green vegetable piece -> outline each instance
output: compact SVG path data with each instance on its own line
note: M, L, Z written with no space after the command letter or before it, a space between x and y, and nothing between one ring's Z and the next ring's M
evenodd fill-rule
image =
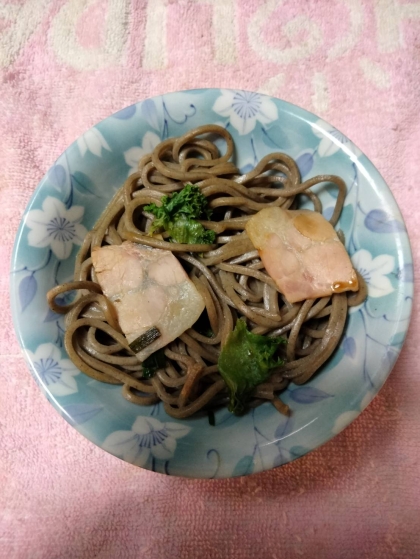
M141 335L129 344L130 349L135 353L139 352L149 345L154 341L161 336L160 331L155 327L153 327Z
M179 243L194 244L212 244L215 240L216 235L214 231L205 229L204 226L197 221L190 219L184 216L181 216L172 223L170 223L167 230L170 232L171 240Z
M142 378L149 379L153 377L157 370L164 368L166 363L166 359L163 347L157 351L149 356L148 358L143 361L142 366Z
M230 397L229 410L237 415L243 414L254 389L269 378L272 369L283 364L283 360L274 358L275 353L280 345L287 342L284 338L276 337L268 337L251 333L247 328L245 320L239 319L234 330L228 337L219 357L218 364L221 375L225 381L228 388Z
M215 426L215 415L213 410L211 409L209 409L208 412L208 421L210 426Z
M206 230L202 224L198 223L197 219L210 219L212 211L208 206L207 198L201 193L200 188L191 184L187 184L180 192L176 192L171 195L162 197L160 207L153 203L145 206L144 210L151 213L155 216L150 228L150 234L161 228L170 233L170 240L180 243L193 244L210 244L214 242L216 235L214 231Z

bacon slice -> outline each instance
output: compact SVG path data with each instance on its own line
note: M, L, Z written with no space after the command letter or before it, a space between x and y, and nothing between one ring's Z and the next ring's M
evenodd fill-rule
M358 281L349 256L331 224L319 213L308 210L286 210L276 207L262 209L248 221L246 228L247 234L258 251L268 273L275 282L279 290L290 303L327 296L349 290L358 291Z
M202 297L175 256L169 251L145 247L129 242L125 242L120 245L103 246L92 251L92 259L97 279L105 295L115 306L120 327L130 343L155 326L161 335L149 345L136 354L139 360L143 361L151 354L175 339L194 324L204 309L205 305Z

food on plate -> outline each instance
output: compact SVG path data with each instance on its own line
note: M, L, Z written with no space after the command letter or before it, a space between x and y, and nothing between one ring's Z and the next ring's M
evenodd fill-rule
M135 353L140 362L162 347L167 345L189 328L197 321L205 307L202 297L175 256L170 252L125 241L119 245L106 245L92 250L92 262L96 277L103 293L114 306L117 316L117 320L131 348Z
M179 137L166 139L140 160L138 169L122 185L86 237L75 261L74 280L51 288L47 297L52 310L66 315L65 349L79 370L99 381L121 385L124 398L141 406L162 402L166 412L174 418L185 418L203 410L211 414L216 407L227 405L233 413L241 414L262 403L271 402L282 414L290 411L278 396L290 383L305 384L332 354L341 340L349 306L358 304L367 296L363 280L356 274L344 247L342 233L334 231L347 194L343 179L333 175L321 175L302 182L295 160L282 152L267 154L248 173L241 173L234 163L234 141L227 130L217 125L204 125ZM334 185L338 192L331 220L323 219L321 201L312 187L323 184ZM75 299L68 305L59 305L59 295L75 290ZM312 202L314 210L299 210L300 201L305 198ZM218 147L221 139L226 145L222 155Z
M247 233L258 252L267 272L274 280L279 290L290 303L326 296L347 291L358 291L358 279L346 249L331 224L319 213L307 210L284 210L278 207L270 207L260 211L249 220L246 226Z
M242 413L246 408L247 402L255 389L270 378L272 370L282 365L284 361L279 357L275 358L279 345L286 342L285 338L279 337L271 337L254 334L248 330L244 318L239 318L236 323L235 329L230 333L221 351L218 362L219 371L226 383L230 394L229 410L237 414Z

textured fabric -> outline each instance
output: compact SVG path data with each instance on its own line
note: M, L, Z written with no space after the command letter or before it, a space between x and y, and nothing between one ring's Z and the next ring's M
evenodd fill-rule
M0 7L0 221L3 232L0 241L0 365L2 381L0 401L0 557L21 559L164 558L266 558L379 559L420 557L420 368L418 363L419 309L416 302L407 342L387 384L370 406L350 427L325 446L298 461L271 472L240 479L215 482L169 478L135 468L101 451L71 428L42 397L25 365L12 327L8 296L9 268L13 242L22 213L39 180L60 153L87 128L118 109L149 96L179 89L222 86L267 92L312 110L348 135L376 164L391 188L406 219L418 272L420 226L416 215L419 198L417 180L420 175L420 2L405 0L304 0L151 0L147 1L106 0L5 0Z

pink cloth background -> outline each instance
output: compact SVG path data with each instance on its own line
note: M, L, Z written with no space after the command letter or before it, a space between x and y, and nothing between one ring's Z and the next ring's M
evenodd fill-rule
M405 0L148 0L56 0L7 0L0 5L0 276L0 438L0 557L21 559L164 558L266 558L379 559L420 557L420 371L418 351L420 333L419 308L416 303L407 342L391 376L381 393L352 425L324 447L286 467L247 478L214 482L170 478L135 468L97 449L62 420L39 392L26 367L12 327L8 296L9 268L13 242L22 213L39 180L62 151L87 128L118 109L149 96L185 88L222 86L264 91L314 111L348 135L374 161L396 197L405 218L413 246L416 275L419 271L420 224L418 219L420 162L420 2Z

